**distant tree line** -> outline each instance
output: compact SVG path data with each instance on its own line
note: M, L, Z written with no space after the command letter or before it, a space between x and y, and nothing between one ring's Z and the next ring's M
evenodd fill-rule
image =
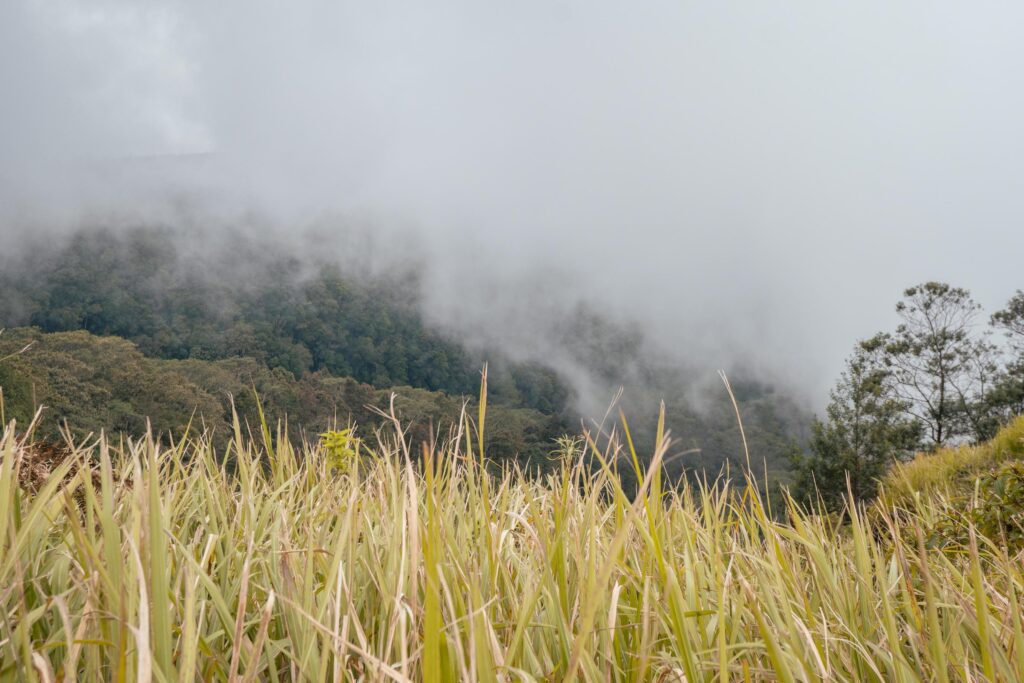
M823 419L814 420L808 453L795 453L795 493L804 498L819 498L831 509L840 509L847 494L847 479L856 499L870 499L877 491L877 481L894 462L907 458L919 451L933 451L952 444L981 442L992 437L1000 426L1024 411L1024 292L1018 290L1005 307L983 321L982 308L966 290L940 282L928 282L906 289L895 307L901 321L894 331L879 333L858 343L832 393Z

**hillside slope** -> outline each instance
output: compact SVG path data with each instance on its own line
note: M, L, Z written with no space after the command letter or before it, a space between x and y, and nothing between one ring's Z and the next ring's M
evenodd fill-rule
M896 465L881 483L881 494L875 505L876 509L931 510L933 514L921 517L928 522L922 528L929 542L941 545L953 543L962 545L968 542L967 531L971 527L995 540L1011 552L1024 549L1024 414L1000 430L993 439L980 444L941 449L937 453L920 454L909 462Z
M0 327L35 326L46 332L84 330L94 334L118 336L135 342L144 355L158 358L215 360L250 356L271 368L283 368L297 376L321 370L377 387L410 386L453 394L476 394L484 355L492 364L492 401L556 412L565 407L569 392L551 370L528 364L514 364L495 352L474 353L427 324L418 308L416 272L372 273L351 258L344 268L333 262L300 260L281 247L244 234L225 234L215 247L207 237L174 227L141 227L130 229L84 229L67 238L44 244L23 245L18 258L0 260Z
M145 433L147 420L155 432L180 436L192 420L194 427L211 429L216 439L230 434L232 399L243 419L257 420L254 389L270 421L287 420L293 438L311 437L333 424L357 423L365 434L383 420L374 409L388 410L391 393L396 393L396 408L414 439L427 440L431 426L455 422L463 405L463 397L409 387L376 388L347 377L335 377L323 372L296 377L284 368L271 368L252 358L232 358L214 361L157 359L144 356L132 342L115 337L101 337L82 331L46 334L31 328L18 328L0 334L0 358L15 354L0 363L0 385L3 389L5 417L26 426L39 406L45 406L40 435L54 437L65 423L76 436L103 431L133 435ZM569 428L559 417L526 408L495 405L489 413L489 454L496 459L516 458L521 462L543 465L556 438ZM16 352L30 344L25 353Z

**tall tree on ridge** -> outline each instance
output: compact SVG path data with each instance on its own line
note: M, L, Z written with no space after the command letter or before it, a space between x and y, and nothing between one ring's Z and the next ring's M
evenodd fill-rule
M904 290L904 298L895 308L903 321L893 334L881 334L864 343L883 349L885 362L892 374L895 394L908 406L908 413L920 421L924 427L927 446L933 448L941 447L953 438L974 432L968 406L979 390L980 378L988 376L989 365L979 365L979 359L989 356L985 341L976 339L974 333L975 320L981 308L967 290L938 282L928 282Z

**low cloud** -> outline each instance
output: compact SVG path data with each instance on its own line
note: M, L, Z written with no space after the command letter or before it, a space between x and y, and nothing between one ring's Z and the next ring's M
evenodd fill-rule
M743 3L482 2L381 3L15 0L0 10L0 238L11 252L26 228L56 230L86 223L188 221L205 235L230 226L296 245L295 234L351 234L334 258L385 268L421 264L427 317L467 341L501 342L512 354L558 362L555 321L582 301L641 331L652 348L699 369L741 365L820 403L854 340L893 324L892 303L906 284L940 278L970 288L987 307L999 307L1019 286L1019 259L1024 250L1024 91L1018 85L1024 7L1014 3L865 2L847 6L809 2L756 6Z

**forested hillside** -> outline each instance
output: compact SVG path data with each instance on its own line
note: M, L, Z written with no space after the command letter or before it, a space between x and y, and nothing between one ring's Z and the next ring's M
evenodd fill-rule
M5 296L0 303L0 325L32 325L48 332L81 329L99 335L115 335L134 341L145 355L173 359L197 358L206 360L244 356L299 374L324 370L379 387L406 385L456 394L477 392L482 358L427 327L419 314L413 272L374 277L365 272L346 276L336 263L311 264L274 251L273 245L239 236L237 244L208 253L210 248L180 246L189 235L171 228L144 228L123 231L91 230L79 232L60 245L21 251L18 261L5 264L0 279ZM498 399L553 412L566 401L566 390L550 371L530 366L511 367L490 355L494 371L491 386Z
M0 327L11 328L0 338L1 358L34 339L32 349L0 365L9 414L23 420L38 405L46 405L49 429L65 421L77 432L111 429L138 434L148 416L158 430L181 430L195 409L213 426L224 426L229 393L247 415L254 387L273 417L288 417L294 430L320 430L335 415L370 426L380 418L365 405L381 406L394 387L417 429L455 417L464 397L478 396L482 364L489 363L488 396L494 409L487 433L495 442L491 457L513 457L540 466L557 435L579 431L580 420L595 418L581 411L574 388L553 368L537 363L514 363L498 349L470 348L423 320L416 269L372 273L355 261L344 266L328 260L301 259L269 244L237 235L230 248L196 244L179 228L144 228L125 230L84 230L56 243L32 245L0 265ZM600 402L611 401L618 385L626 388L621 402L642 450L652 445L659 400L666 401L669 427L678 441L666 468L672 473L745 462L743 443L730 399L720 383L707 384L698 406L692 401L694 382L705 382L709 368L702 375L647 356L641 335L583 306L568 312L552 334L577 366L593 378ZM803 435L810 418L794 401L768 384L733 376L734 391L743 411L748 442L773 477L784 477L792 444Z
M84 331L47 334L23 327L0 336L0 366L5 418L26 426L39 405L45 406L40 434L54 439L65 423L76 437L103 432L136 435L145 432L148 422L156 434L181 436L190 422L196 431L210 430L220 444L231 436L232 404L253 429L258 429L257 395L270 422L288 421L292 439L317 439L317 432L332 426L360 425L360 433L368 436L383 419L375 409L388 412L392 392L396 394L395 408L414 442L428 442L432 427L441 429L458 422L463 403L460 397L404 386L379 389L348 377L335 377L322 371L297 377L283 368L270 368L256 359L239 357L215 361L154 359L142 355L132 342L114 337L99 337ZM488 416L487 449L495 460L517 459L523 464L543 467L556 439L569 428L561 417L532 409L499 405L492 407Z

